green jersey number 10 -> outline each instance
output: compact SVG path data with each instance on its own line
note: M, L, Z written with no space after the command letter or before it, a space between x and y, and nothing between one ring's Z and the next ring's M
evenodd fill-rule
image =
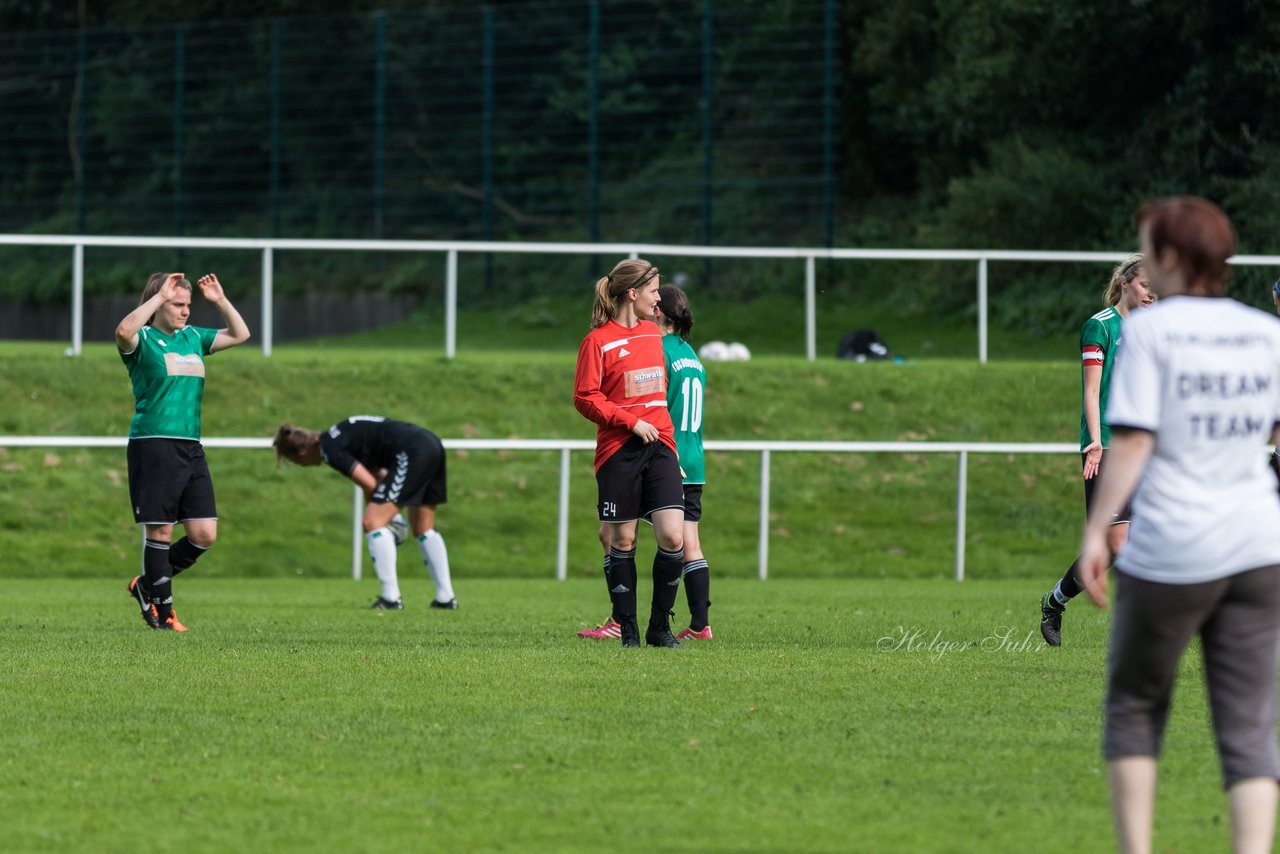
M703 403L703 388L701 380L696 377L687 377L683 380L681 388L682 408L680 425L678 429L682 432L697 432L701 430Z

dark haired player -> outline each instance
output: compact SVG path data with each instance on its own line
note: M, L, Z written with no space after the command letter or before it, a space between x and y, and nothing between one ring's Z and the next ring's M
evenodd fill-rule
M447 550L442 536L433 528L436 508L447 501L447 476L445 450L438 436L418 425L371 415L354 415L320 433L286 423L280 426L273 443L278 457L306 467L325 463L364 489L367 501L363 522L369 553L381 586L381 593L371 607L375 610L403 610L396 567L396 543L391 527L401 508L407 508L408 521L437 590L431 608L456 610L458 605L453 593Z
M685 293L674 286L664 285L659 288L660 301L656 320L665 333L662 339L668 386L667 397L682 474L684 502L684 536L685 562L682 568L682 579L690 612L690 624L676 636L681 640L710 640L713 636L708 620L709 598L709 567L701 548L699 532L705 476L703 421L706 374L704 367L688 340L694 320Z

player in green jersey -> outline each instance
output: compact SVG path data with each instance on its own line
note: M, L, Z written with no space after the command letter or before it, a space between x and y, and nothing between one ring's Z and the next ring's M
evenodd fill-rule
M130 495L135 522L144 526L143 573L129 581L128 592L139 604L144 621L153 629L187 631L173 610L172 577L190 567L217 539L217 514L213 487L201 443L201 405L204 387L204 356L248 341L251 332L212 273L197 281L203 297L213 303L227 324L222 330L189 326L192 287L182 273L155 273L149 278L138 307L121 320L115 331L117 347L131 379L135 402L127 452ZM181 522L186 536L172 544L173 525Z
M1120 339L1123 319L1134 309L1147 306L1155 302L1155 295L1148 285L1141 254L1134 254L1114 268L1104 295L1105 308L1088 319L1081 328L1080 339L1082 366L1082 406L1080 424L1080 444L1087 516L1092 505L1097 476L1102 470L1104 451L1110 441L1110 427L1106 420L1106 415L1111 373ZM1081 592L1077 571L1078 558L1053 588L1041 600L1041 632L1047 643L1058 647L1061 642L1061 623L1066 604ZM1111 521L1108 540L1114 557L1127 539L1130 514L1127 504Z
M710 640L713 633L708 622L709 594L709 568L700 545L699 530L705 474L703 439L703 408L706 379L705 369L688 341L693 319L685 293L677 287L665 285L659 288L660 300L656 319L665 334L662 340L666 367L668 408L674 425L678 454L682 470L685 512L684 531L685 552L682 576L690 613L690 625L676 636L681 640Z

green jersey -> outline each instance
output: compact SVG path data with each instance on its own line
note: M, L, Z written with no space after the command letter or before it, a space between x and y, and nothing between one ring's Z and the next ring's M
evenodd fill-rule
M1112 369L1121 335L1122 316L1114 307L1108 307L1089 318L1082 327L1080 335L1082 366L1100 365L1102 369L1099 399L1100 423L1100 439L1104 448L1109 445L1111 430L1107 420L1107 405ZM1091 441L1085 413L1082 388L1081 431L1080 446L1082 451Z
M667 405L673 425L679 461L684 474L683 482L687 484L705 484L705 472L702 430L704 389L706 380L705 369L691 346L676 334L665 334L662 339L667 381Z
M201 433L201 408L205 373L203 357L209 354L218 329L187 326L169 336L151 326L145 326L139 331L137 346L130 352L120 354L129 374L135 399L135 413L130 426L129 439L158 437L199 440Z

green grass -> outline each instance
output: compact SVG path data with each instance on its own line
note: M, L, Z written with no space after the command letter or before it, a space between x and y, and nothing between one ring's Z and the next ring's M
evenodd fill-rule
M854 328L875 328L895 353L906 358L952 358L978 360L978 320L971 314L939 318L923 316L887 299L857 301L820 291L816 296L815 351L820 358L833 358L842 337ZM469 308L458 311L457 344L459 354L514 350L558 352L573 348L585 333L590 315L590 300L542 295L506 308ZM744 342L755 356L805 356L803 284L797 280L794 292L727 301L707 293L691 293L695 315L694 340L699 343L715 340ZM407 347L422 348L433 355L444 352L443 298L428 303L405 323L356 334L315 339L291 347ZM992 326L988 333L988 356L1000 360L1054 360L1073 355L1078 329L1064 329L1060 335L1047 337Z
M286 347L267 360L247 347L211 358L204 410L205 436L270 436L284 419L318 429L357 412L375 412L422 423L447 438L593 438L595 429L570 405L576 341L559 351L480 351L449 361L410 348ZM930 358L896 366L765 356L745 362L709 366L707 438L790 440L1074 441L1079 407L1076 362L977 362ZM770 572L776 577L947 578L953 573L956 460L954 455L777 454L771 466ZM129 514L123 449L0 449L0 577L45 577L51 565L64 577L122 577L137 563L137 536ZM201 567L208 576L339 576L349 573L351 487L329 469L276 468L272 453L211 449L208 453L219 499L220 541ZM450 500L437 517L456 567L471 576L549 578L554 570L558 453L473 451L450 454ZM969 461L967 573L974 578L1057 576L1070 561L1079 535L1081 490L1074 456L980 456ZM126 373L110 345L90 345L80 359L65 358L53 345L0 345L0 396L17 404L0 411L0 433L16 435L125 435L133 404ZM760 455L716 452L709 456L703 537L713 567L732 578L756 574ZM591 454L580 451L572 457L570 574L595 578L598 562Z
M0 450L0 638L6 653L0 721L0 850L46 851L239 850L1095 851L1111 847L1098 735L1107 617L1081 604L1068 611L1064 649L1045 650L1035 631L1038 597L1070 561L1079 533L1081 491L1074 457L982 455L970 458L968 583L951 583L956 459L948 455L774 454L769 583L755 582L759 456L711 453L702 538L712 564L715 642L677 651L632 651L572 636L604 616L589 453L574 455L569 582L553 582L556 453L454 452L450 458L451 501L440 512L462 610L445 614L424 608L432 589L411 549L401 550L405 613L369 613L375 584L349 582L351 486L332 472L275 466L271 453L209 450L221 511L219 545L176 585L187 636L148 633L122 593L139 562L121 449ZM1012 358L978 366L963 321L920 329L824 313L820 353L833 349L832 330L871 324L901 353L953 356L891 365L799 360L799 326L779 308L699 328L706 336L748 341L758 355L750 363L710 365L709 439L1074 441L1079 373L1068 344L1005 340ZM553 306L524 325L506 315L502 342L487 340L465 315L459 359L445 362L420 320L374 335L280 347L270 360L247 348L210 360L205 436L269 436L283 419L319 428L361 410L418 421L447 437L591 438L594 429L571 408L570 388L579 329L564 331ZM123 369L109 345L89 345L82 359L63 358L60 345L0 344L0 434L124 435L133 402ZM1157 850L1188 853L1225 847L1227 829L1196 655L1184 664L1159 790Z
M622 651L614 642L581 641L572 634L606 613L599 581L458 580L459 612L429 611L430 582L403 572L407 611L380 615L363 609L376 590L372 582L212 579L193 573L175 586L188 635L149 633L135 615L119 581L0 580L0 641L6 656L0 710L0 851L78 851L437 851L1099 851L1112 845L1098 733L1107 616L1081 604L1068 610L1062 649L1044 648L1035 629L1041 583L1019 582L713 580L715 641L679 650ZM1224 850L1228 832L1195 652L1184 663L1168 737L1157 810L1157 851Z

